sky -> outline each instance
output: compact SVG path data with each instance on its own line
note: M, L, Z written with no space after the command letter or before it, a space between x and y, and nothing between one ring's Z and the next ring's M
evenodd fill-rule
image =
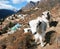
M14 9L18 10L25 6L28 2L33 1L34 2L41 1L39 0L0 0L0 9Z

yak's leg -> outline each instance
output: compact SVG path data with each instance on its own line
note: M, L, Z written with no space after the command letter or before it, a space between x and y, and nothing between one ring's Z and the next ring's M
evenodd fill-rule
M43 42L43 38L41 34L39 38L40 40L41 45L42 47L46 44Z

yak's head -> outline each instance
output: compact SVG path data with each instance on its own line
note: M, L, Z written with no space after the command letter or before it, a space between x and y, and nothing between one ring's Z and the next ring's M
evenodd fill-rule
M49 22L51 18L51 14L50 11L45 11L42 13L42 17L48 20Z

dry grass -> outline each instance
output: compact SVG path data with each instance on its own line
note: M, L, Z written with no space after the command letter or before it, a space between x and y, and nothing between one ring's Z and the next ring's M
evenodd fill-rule
M28 49L28 48L31 44L31 43L33 40L33 35L30 33L26 33L26 34L22 31L24 30L19 30L21 31L18 31L15 33L4 38L5 39L0 40L0 47L2 47L2 49L4 48L5 49ZM6 48L3 47L6 46ZM3 45L5 46L2 46ZM31 47L30 46L30 48L31 48Z

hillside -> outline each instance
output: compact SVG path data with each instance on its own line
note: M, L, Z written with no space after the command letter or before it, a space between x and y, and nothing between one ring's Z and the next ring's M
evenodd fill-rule
M31 2L27 4L28 10L25 10L26 8L24 7L15 14L14 14L6 18L4 22L2 22L2 25L0 25L0 26L2 26L2 28L6 26L7 27L7 31L9 31L8 28L11 27L12 24L10 24L11 21L12 23L19 23L22 24L22 26L21 29L17 30L15 33L9 35L9 34L6 34L7 32L1 33L1 35L0 35L0 49L60 49L60 0L42 0L37 2L37 3L35 3L31 1ZM28 33L24 33L23 29L29 26L27 26L29 21L38 17L38 16L41 16L42 12L46 10L49 10L51 12L51 16L54 21L57 21L58 23L56 27L47 28L47 30L46 30L46 35L47 35L47 37L45 35L46 41L48 40L47 38L52 38L52 39L49 39L49 40L52 40L52 45L49 45L49 43L46 44L45 47L42 47L40 45L36 45L35 41L34 40L33 37L35 37L31 34L31 32ZM56 37L56 41L53 40L52 39L53 39L52 37ZM21 15L22 17L17 18L16 16L18 16ZM7 18L9 18L9 17L13 17L13 19L9 19L9 20ZM0 32L1 32L1 28L0 28ZM29 7L29 5L32 7ZM33 4L32 6L31 4ZM22 10L24 8L24 10ZM24 16L24 18L22 18ZM52 36L52 37L49 37ZM8 27L8 26L10 26ZM33 8L32 8L33 7ZM10 24L10 25L9 25ZM49 35L49 36L48 35ZM32 44L33 43L33 44ZM35 43L35 44L34 43Z

